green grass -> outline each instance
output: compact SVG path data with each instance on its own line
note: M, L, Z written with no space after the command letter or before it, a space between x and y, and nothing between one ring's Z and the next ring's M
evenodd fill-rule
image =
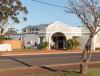
M88 76L100 76L100 69L90 69L88 73Z
M19 51L17 52L26 51L43 51L47 49L39 49L27 48L23 48L21 49L14 49L12 50L16 52Z
M49 72L37 74L25 75L28 76L81 76L81 73L80 73L76 71L68 71L66 72ZM90 69L88 73L88 76L100 76L100 69Z
M12 51L32 51L37 49L33 49L25 48L27 49L22 48L24 49L15 49Z
M81 76L81 74L80 73L70 72L49 72L45 73L37 74L27 75L30 76Z

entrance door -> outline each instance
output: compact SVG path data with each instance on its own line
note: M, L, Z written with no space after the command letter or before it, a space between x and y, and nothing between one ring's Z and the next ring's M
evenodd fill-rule
M63 49L63 47L64 37L62 36L58 36L58 49Z
M54 44L53 48L52 47L51 45L52 50L53 49L65 49L64 48L65 43L66 39L65 36L61 33L57 33L53 34L51 38L55 45Z

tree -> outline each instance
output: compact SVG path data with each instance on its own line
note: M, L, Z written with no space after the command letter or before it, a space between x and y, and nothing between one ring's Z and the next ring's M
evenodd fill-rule
M68 0L68 3L67 3L65 11L68 13L74 14L75 15L80 19L84 26L86 26L90 33L89 32L89 37L84 49L82 55L82 59L80 64L81 66L80 65L80 70L82 74L82 76L87 76L88 66L88 64L91 58L92 49L91 48L92 41L94 37L100 30L100 28L98 29L97 29L99 25L100 27L100 0Z
M20 0L0 0L0 25L3 29L4 30L5 27L4 26L7 26L7 24L9 22L9 20L13 20L15 23L19 23L20 22L18 16L22 12L26 14L29 12L27 11L26 7L22 5L22 4ZM24 17L23 20L25 20L26 21L27 18ZM4 28L3 28L4 27ZM3 31L2 32L3 32ZM2 34L2 33L1 33Z
M8 31L4 34L17 34L17 30L14 29L16 28L12 28L8 29Z

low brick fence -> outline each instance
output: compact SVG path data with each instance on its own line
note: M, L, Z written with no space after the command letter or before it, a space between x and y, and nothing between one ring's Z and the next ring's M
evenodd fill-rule
M19 49L23 48L23 41L19 40L2 40L1 39L0 44L11 44L12 49Z

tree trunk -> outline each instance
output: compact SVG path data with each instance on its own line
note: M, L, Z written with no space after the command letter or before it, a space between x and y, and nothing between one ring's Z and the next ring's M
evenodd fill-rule
M88 65L89 61L91 58L91 54L92 50L91 52L91 47L93 36L93 34L90 34L89 38L85 46L85 49L83 50L81 63L80 64L80 71L82 75L83 76L87 76L88 70Z
M89 62L85 61L81 63L80 66L82 76L87 76L88 70L88 63Z

